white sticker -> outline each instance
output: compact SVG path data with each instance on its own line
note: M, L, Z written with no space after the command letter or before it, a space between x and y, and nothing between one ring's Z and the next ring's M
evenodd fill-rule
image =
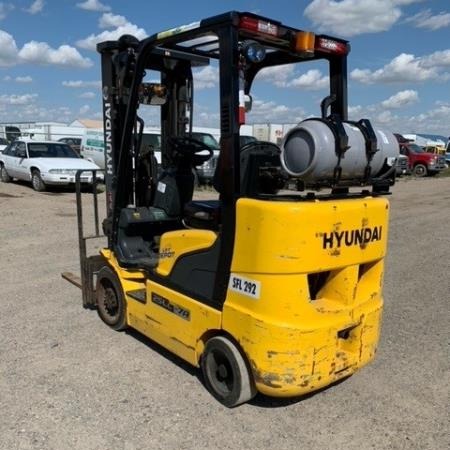
M261 285L260 281L254 280L249 279L238 275L231 274L229 284L229 289L233 291L237 292L243 295L256 299L260 298Z
M166 188L166 184L162 182L158 182L157 189L159 192L164 193L165 193Z
M389 142L386 135L383 131L379 130L378 131L378 132L382 137L384 143L386 144L390 143Z

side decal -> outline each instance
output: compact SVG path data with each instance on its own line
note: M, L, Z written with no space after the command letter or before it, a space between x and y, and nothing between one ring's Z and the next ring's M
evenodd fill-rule
M231 274L229 284L229 289L236 292L254 299L259 299L261 290L261 282L256 280L249 279L244 277L233 274Z

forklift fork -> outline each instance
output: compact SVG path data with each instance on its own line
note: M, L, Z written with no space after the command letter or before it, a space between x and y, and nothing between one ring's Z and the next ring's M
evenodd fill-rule
M76 185L77 218L78 232L78 237L80 264L80 277L70 272L62 272L62 277L82 290L82 300L84 308L95 309L96 305L96 300L94 278L100 269L105 263L104 258L100 255L95 255L87 256L87 241L92 239L105 238L104 234L100 232L98 209L97 180L97 172L104 170L99 169L97 170L78 170L75 177ZM83 210L81 190L81 174L85 172L92 172L92 187L95 231L93 235L84 235L83 216Z

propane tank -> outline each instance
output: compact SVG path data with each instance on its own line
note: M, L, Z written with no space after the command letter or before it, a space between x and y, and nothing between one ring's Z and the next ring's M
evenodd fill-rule
M343 126L348 138L348 149L342 154L340 162L336 150L335 136L327 123L320 119L309 119L301 122L285 135L281 148L281 160L283 168L292 176L300 178L307 183L314 183L332 180L338 161L341 168L340 180L364 180L368 163L365 139L359 127L349 123L343 122ZM370 164L372 176L376 176L386 164L393 166L399 153L399 145L394 135L390 131L376 129L375 131L378 151L374 154Z

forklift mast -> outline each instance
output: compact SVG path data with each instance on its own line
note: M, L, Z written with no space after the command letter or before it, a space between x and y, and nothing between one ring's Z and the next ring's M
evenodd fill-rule
M108 41L98 45L98 50L101 54L102 80L103 119L105 146L105 174L107 217L104 223L104 230L109 242L109 247L113 246L115 235L113 225L114 217L117 221L120 210L128 205L143 206L138 204L133 194L136 188L133 184L135 179L136 165L139 154L144 122L138 115L139 106L149 100L142 83L146 69L155 70L161 72L161 81L167 91L168 103L161 105L161 140L162 168L166 167L171 157L167 137L178 137L186 134L186 125L192 131L193 100L192 93L192 66L200 66L209 63L207 58L196 56L187 58L187 55L172 51L171 56L157 48L153 49L150 61L137 72L136 62L139 50L139 42L132 36L124 35L117 41ZM140 80L134 84L135 92L131 96L134 80Z

